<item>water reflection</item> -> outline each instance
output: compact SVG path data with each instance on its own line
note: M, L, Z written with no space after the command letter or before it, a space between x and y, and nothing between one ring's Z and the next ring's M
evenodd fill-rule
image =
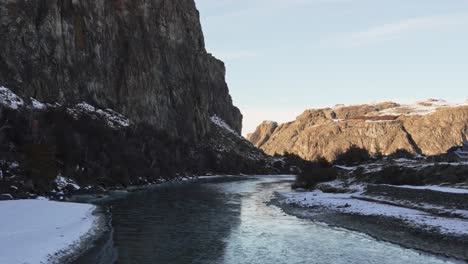
M240 195L236 193L223 192L215 185L188 184L182 186L155 191L151 191L135 194L126 199L116 201L112 206L114 234L114 242L118 252L118 263L221 263L225 252L226 240L232 229L239 225L241 202Z

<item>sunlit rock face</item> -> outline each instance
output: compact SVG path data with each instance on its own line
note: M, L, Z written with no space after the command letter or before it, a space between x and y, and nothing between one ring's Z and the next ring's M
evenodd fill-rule
M257 128L253 133L247 135L248 140L253 144L257 146L261 146L265 144L270 138L273 133L278 126L278 123L271 121L263 121Z
M210 131L210 116L215 114L224 120L236 131L240 133L242 117L239 110L233 106L224 77L225 73L224 64L206 52L197 9L193 0L39 0L35 1L17 0L5 0L0 2L0 84L9 88L22 97L33 97L42 102L77 103L84 101L102 108L110 108L128 117L136 123L143 122L177 137L200 138Z
M312 160L322 157L332 161L354 146L367 150L372 155L389 155L394 153L398 150L405 150L414 154L435 155L444 153L452 147L458 145L468 138L468 103L450 104L441 100L430 99L426 101L410 105L401 105L389 102L385 103L348 106L338 106L331 108L307 110L292 122L274 126L268 124L272 122L262 123L248 138L253 144L272 155L276 153L281 154L287 152L296 154L305 159Z

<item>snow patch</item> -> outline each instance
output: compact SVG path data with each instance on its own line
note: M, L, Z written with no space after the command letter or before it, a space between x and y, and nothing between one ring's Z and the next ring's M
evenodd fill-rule
M458 194L468 194L468 189L456 188L451 187L431 186L415 186L401 185L403 186L387 185L390 186L400 188L414 189L421 190L430 190L440 192Z
M54 258L62 256L71 250L77 248L83 238L94 234L97 217L92 214L96 207L94 205L57 202L43 200L27 200L5 201L0 202L0 263L21 263L36 264L53 262Z
M340 169L348 171L353 171L357 169L357 167L350 167L338 165L334 165L334 167Z
M404 158L398 158L393 160L398 163L414 163L418 162L417 160L413 160Z
M10 194L0 194L1 197L7 200L13 200L14 199L12 195Z
M126 127L130 126L130 122L127 118L111 109L100 109L93 106L85 102L77 104L74 108L68 108L67 111L70 114L76 119L81 115L85 114L89 115L94 119L100 118L105 120L108 126L115 129Z
M456 103L450 103L443 100L437 99L428 99L430 100L417 102L413 104L400 105L400 106L383 110L378 112L378 115L424 115L428 115L434 113L441 108L446 108L455 107L468 106L468 102Z
M43 110L47 108L47 105L46 105L31 97L32 104L32 108L35 109L39 110Z
M73 116L76 120L81 114L88 114L94 119L100 118L105 120L110 127L115 129L130 126L130 122L127 118L111 109L100 109L93 106L85 102L83 102L71 108L67 108L67 112ZM0 104L10 109L16 110L24 106L25 106L25 102L18 96L9 89L0 85ZM58 103L52 104L49 103L45 104L31 97L31 105L28 105L28 107L36 110L44 110L50 107L61 107L62 105Z
M366 120L365 123L386 123L395 122L395 120Z
M76 190L82 189L81 188L74 180L64 177L60 175L56 177L55 182L57 185L58 190L61 191L66 187L69 185L70 185Z
M349 107L357 107L371 105L371 106L375 106L379 104L378 102L371 102L367 103L353 104L337 104L330 109L336 110Z
M213 123L219 127L220 127L231 133L236 135L236 136L240 137L240 135L234 130L222 119L216 115L214 115L210 118L212 122Z
M420 156L414 156L420 160L415 160L402 158L396 159L391 160L391 162L376 162L355 166L351 166L335 165L334 167L350 172L357 170L358 168L362 168L364 173L370 173L382 171L384 168L395 165L405 168L416 169L414 170L423 169L429 167L444 165L451 166L468 166L468 161L456 162L423 162L426 157Z
M11 109L16 110L24 105L24 101L18 96L9 89L5 87L1 86L0 87L0 104L6 107Z

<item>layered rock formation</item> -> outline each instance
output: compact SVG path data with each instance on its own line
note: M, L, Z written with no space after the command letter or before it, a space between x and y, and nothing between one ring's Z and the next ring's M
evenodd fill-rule
M224 64L206 52L197 9L193 0L40 0L36 1L6 0L0 2L0 85L8 87L20 96L33 97L43 102L78 103L83 101L101 108L110 108L127 116L134 121L147 123L174 136L200 138L209 131L209 117L215 114L219 116L240 133L242 117L239 110L233 106L224 78L225 74Z
M305 159L312 160L322 157L332 161L348 150L353 146L367 150L372 155L390 155L399 150L405 150L413 154L434 155L444 153L452 147L458 145L468 138L468 104L452 105L440 100L430 100L412 105L400 105L390 102L378 104L372 104L352 106L338 106L331 108L308 110L299 116L295 121L279 125L273 122L264 122L247 138L255 145L271 155L282 154L287 152L296 154Z

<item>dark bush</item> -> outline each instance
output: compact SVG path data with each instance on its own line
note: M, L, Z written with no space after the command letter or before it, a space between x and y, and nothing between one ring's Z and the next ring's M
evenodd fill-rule
M23 147L24 148L23 152L25 158L24 163L26 170L26 175L32 180L34 185L37 190L41 192L45 192L51 189L52 183L58 174L57 162L55 155L56 153L54 149L48 145L42 144L28 144Z
M371 157L368 151L355 145L352 145L347 151L337 156L334 163L340 165L346 165L350 166L356 164L357 164L368 161L372 158Z
M413 154L408 151L404 149L398 149L393 153L388 156L389 158L393 159L397 159L401 158L410 159L414 158L414 154Z
M292 154L288 154L288 160L294 164L300 169L300 173L296 177L296 179L292 186L294 189L298 188L309 189L315 187L316 183L331 181L337 178L337 171L325 158L321 157L318 158L314 161L307 161L303 160Z
M314 188L318 183L324 182L331 181L336 179L338 174L336 169L332 167L324 168L316 167L314 168L310 168L306 171L302 171L302 173L296 176L295 182L293 183L292 188L297 189L297 188L308 189Z

